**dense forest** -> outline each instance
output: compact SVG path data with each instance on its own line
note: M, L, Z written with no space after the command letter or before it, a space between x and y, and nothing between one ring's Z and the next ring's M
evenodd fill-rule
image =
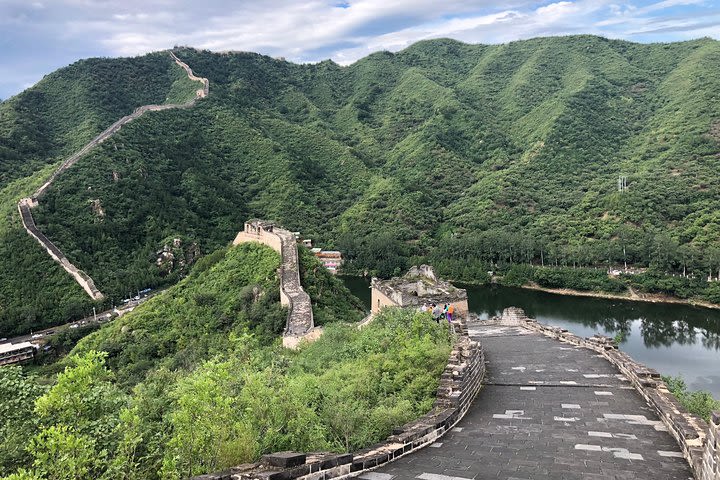
M553 266L552 272L523 274L536 283L565 281L593 287L604 280L574 280L585 272L625 266L650 270L610 288L635 288L714 300L720 298L712 281L720 277L720 116L720 42L709 39L667 44L639 44L590 36L532 39L500 45L470 45L444 39L420 42L398 53L378 52L344 68L330 61L300 65L251 53L214 53L179 47L175 52L210 83L210 96L189 110L160 112L130 124L58 179L37 208L37 223L76 265L88 272L112 303L141 288L171 284L186 275L195 258L226 245L248 217L272 219L315 240L319 246L341 249L347 257L346 272L390 276L419 261L433 262L445 276L466 281L486 281L488 270L505 274L514 265ZM0 334L59 318L84 307L79 289L68 284L56 267L39 261L43 252L28 239L17 238L19 257L2 255L9 282L3 284ZM95 91L115 85L128 90L124 105L169 92L172 79L165 57L153 55L139 59L91 60L121 78L100 78L74 65L45 78L45 90L62 90L61 85L92 85L94 94L66 108L76 114L105 100ZM44 149L34 144L24 149L22 139L35 133L32 112L19 107L37 96L39 85L3 103L1 127L28 130L0 156L0 163L22 164L24 168L1 168L15 176L28 174L49 161L32 155ZM126 64L158 65L137 88L158 91L136 92L122 78L141 74ZM67 141L83 126L77 124L60 136L58 127L39 136L63 144L65 154L78 144ZM50 293L31 308L19 299L30 286ZM158 263L158 252L173 247L174 264ZM17 180L31 183L42 173ZM101 123L113 116L95 116ZM42 264L43 276L32 270Z
M47 76L32 88L0 104L0 259L0 337L29 332L33 329L65 322L91 313L93 304L85 293L64 270L52 261L45 251L22 228L16 205L19 199L29 195L47 179L62 160L76 151L116 120L144 104L160 104L193 98L196 87L165 52L129 59L95 59L83 60Z
M0 476L9 480L74 479L179 479L256 460L263 453L286 450L348 452L386 439L392 429L430 410L450 349L448 326L435 324L427 313L389 309L361 331L353 323L364 316L355 298L311 256L305 256L302 281L311 295L317 315L325 320L325 334L317 341L296 351L281 348L278 333L284 329L287 312L279 305L278 254L266 246L252 243L219 250L202 258L186 279L80 341L68 357L56 364L40 368L0 367Z

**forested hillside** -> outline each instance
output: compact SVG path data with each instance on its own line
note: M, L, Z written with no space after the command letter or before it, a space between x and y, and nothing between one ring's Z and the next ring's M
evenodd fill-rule
M136 58L83 60L47 76L35 86L0 104L0 260L0 337L27 332L33 329L64 322L91 312L93 304L82 289L47 254L22 228L16 205L19 198L28 196L48 178L59 162L79 149L108 126L140 105L170 103L193 98L196 87L165 52Z
M116 300L139 288L173 282L185 272L156 266L157 252L180 238L185 262L228 243L248 217L269 218L347 254L347 271L390 275L405 269L412 258L433 261L444 275L467 280L484 277L488 269L503 270L514 263L578 266L632 265L705 278L720 267L720 42L708 39L669 44L637 44L588 36L537 39L500 45L468 45L447 39L420 42L396 54L381 51L344 68L329 61L301 66L251 53L218 54L190 49L175 50L197 73L210 79L211 95L190 110L162 112L131 124L58 179L37 210L38 224L75 264L90 274L101 290ZM618 191L618 177L627 177L627 190Z
M364 316L355 298L313 258L306 256L301 277L313 300L315 313L326 322L324 335L314 343L296 351L283 348L277 334L284 329L287 312L279 304L278 253L255 242L222 249L202 258L186 279L85 338L62 363L48 367L58 376L45 369L36 376L17 366L0 368L0 477L10 480L71 478L78 480L105 478L148 479L180 479L256 460L261 454L286 450L347 452L366 447L387 437L398 426L430 410L451 349L447 325L434 323L429 315L413 311L387 310L362 331L354 323Z

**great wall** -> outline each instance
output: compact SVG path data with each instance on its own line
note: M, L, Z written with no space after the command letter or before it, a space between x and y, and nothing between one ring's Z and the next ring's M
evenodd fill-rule
M302 339L311 340L322 334L322 329L314 327L314 323L311 300L309 296L303 289L300 282L300 268L297 247L297 240L291 232L278 227L270 222L259 220L251 220L245 223L244 230L238 233L232 244L235 245L246 242L258 242L267 245L281 254L282 263L279 271L281 304L288 307L288 316L285 331L283 335L283 345L288 348L296 348Z
M385 441L351 454L280 452L264 455L259 462L201 476L195 480L316 480L357 477L372 480L415 478L426 480L590 478L692 478L699 480L720 480L720 412L713 413L709 424L686 411L670 393L657 372L637 363L606 337L580 338L563 329L540 324L517 309L506 309L502 316L483 322L467 314L467 297L432 277L430 288L416 277L428 271L425 265L404 280L411 280L410 288L390 282L373 282L373 312L391 305L418 307L412 296L424 291L432 298L447 296L460 303L460 317L453 328L454 346L440 380L433 409L421 418L395 429ZM311 299L301 286L297 240L292 233L262 220L250 220L232 243L259 242L272 247L282 258L279 274L281 303L289 309L282 345L295 349L303 339L312 340L323 333L314 324ZM195 76L190 68L172 53L173 60L186 71L190 79L204 83L193 100L180 104L142 106L113 124L74 155L68 158L32 196L17 203L24 227L93 299L104 298L89 276L75 267L36 226L31 211L55 179L92 149L128 123L147 112L189 107L208 95L209 80Z
M418 478L423 480L522 479L675 479L720 480L720 412L713 412L710 425L686 411L669 392L657 373L635 362L607 337L580 338L561 328L542 325L517 308L507 308L500 317L481 322L477 317L461 318L455 329L455 344L442 377L433 409L421 418L395 429L385 441L357 452L340 454L280 452L265 455L257 463L243 465L221 472L197 476L193 480L315 480L353 478L383 480Z
M178 58L173 52L169 52L176 64L185 70L190 80L202 82L202 88L197 90L194 98L181 104L146 105L137 108L130 114L123 117L115 122L78 151L64 161L55 171L46 182L37 189L30 197L22 198L18 203L18 208L24 229L43 246L54 261L61 265L94 300L101 300L105 297L96 287L92 278L83 271L72 264L59 248L55 245L38 229L32 216L31 209L38 206L38 201L57 178L61 174L70 168L95 147L106 140L128 123L138 118L147 112L192 107L198 99L206 98L209 93L209 83L208 79L195 76L189 66Z

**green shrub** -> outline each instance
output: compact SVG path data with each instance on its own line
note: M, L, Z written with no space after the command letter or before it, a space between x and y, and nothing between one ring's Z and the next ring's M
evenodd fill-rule
M701 391L689 391L684 380L680 377L664 376L662 378L667 385L669 390L688 411L708 421L710 420L710 415L712 411L720 410L720 400L715 399L709 392Z

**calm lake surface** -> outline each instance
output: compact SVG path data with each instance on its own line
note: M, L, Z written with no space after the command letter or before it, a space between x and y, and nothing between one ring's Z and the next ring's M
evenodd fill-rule
M659 371L662 375L681 375L692 390L707 390L720 399L720 311L677 304L667 304L566 296L518 288L498 286L472 286L457 284L468 290L469 309L484 319L501 314L504 308L514 306L523 308L528 315L543 323L563 327L580 336L587 337L597 333L612 337L619 332L625 332L625 339L620 345L620 349L628 353L636 360ZM341 277L347 287L370 308L369 280L357 277Z

